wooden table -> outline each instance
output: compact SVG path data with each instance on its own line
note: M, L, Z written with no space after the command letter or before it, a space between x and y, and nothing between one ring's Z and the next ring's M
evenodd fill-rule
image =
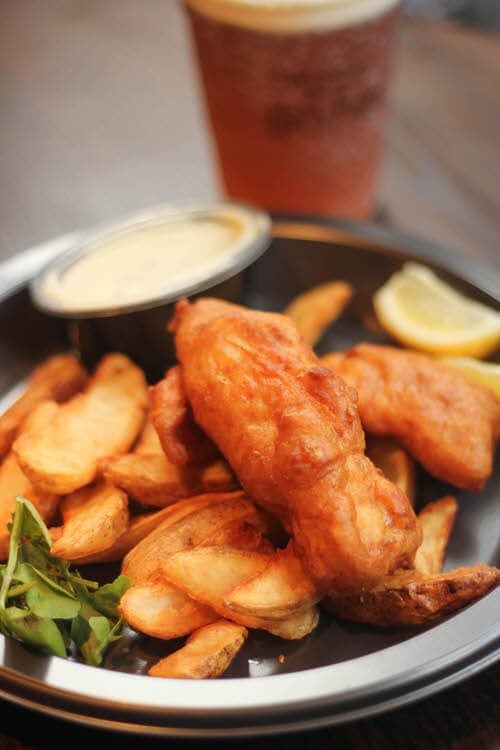
M0 212L0 258L5 258L43 240L157 202L206 200L219 196L210 140L205 129L185 23L175 0L44 0L18 0L4 5L0 36L2 126L0 132L1 191ZM394 96L394 113L381 185L383 220L408 232L499 266L500 194L500 38L444 22L407 20L403 31ZM293 748L421 749L491 750L500 748L499 670L494 667L453 688L407 708L345 726L288 737L285 741ZM77 741L106 747L158 747L167 741L126 738L59 722L0 701L0 750L58 747ZM234 747L271 748L276 738L229 743ZM168 741L170 748L182 745Z

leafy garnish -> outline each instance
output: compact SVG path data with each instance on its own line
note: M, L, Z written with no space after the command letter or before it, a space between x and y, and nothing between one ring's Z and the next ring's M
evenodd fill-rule
M51 539L48 530L35 507L26 498L18 497L10 528L9 558L6 564L0 566L0 631L43 653L67 657L73 646L86 663L99 665L109 644L120 637L122 622L118 612L120 598L130 585L130 580L121 574L112 582L101 586L96 582L86 580L66 562L50 555Z

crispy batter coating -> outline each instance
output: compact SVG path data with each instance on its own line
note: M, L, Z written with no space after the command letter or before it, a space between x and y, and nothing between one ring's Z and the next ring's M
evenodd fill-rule
M168 459L175 465L182 466L189 464L201 464L213 459L217 456L218 452L216 447L202 431L194 420L191 408L187 400L182 382L181 367L173 366L166 374L165 378L149 389L151 412L151 420L155 428L164 452Z
M393 347L362 343L345 353L333 353L322 358L322 363L337 373L358 392L360 417L366 430L370 433L393 436L433 475L458 487L479 491L491 474L496 440L500 430L500 403L489 390L471 381L466 375L426 355Z
M397 487L383 477L364 454L364 435L358 415L355 391L329 370L321 366L313 351L304 343L292 321L281 315L255 311L213 299L201 299L191 305L185 299L178 304L171 328L176 334L177 355L182 365L183 382L197 422L218 446L231 465L242 485L254 500L280 517L292 535L310 573L323 591L357 592L369 588L393 569L410 564L420 540L420 531L408 499Z

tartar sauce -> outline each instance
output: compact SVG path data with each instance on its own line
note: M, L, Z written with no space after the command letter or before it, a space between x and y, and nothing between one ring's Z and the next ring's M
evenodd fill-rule
M89 241L82 251L72 255L67 262L56 263L53 268L48 268L38 281L36 296L43 305L64 313L134 305L166 298L220 274L234 265L257 237L252 214L237 210L211 214L173 215L138 223Z

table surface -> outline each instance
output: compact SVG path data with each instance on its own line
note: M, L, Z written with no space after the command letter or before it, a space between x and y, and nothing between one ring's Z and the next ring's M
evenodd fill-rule
M0 214L0 260L64 232L86 227L153 203L211 200L220 196L211 142L206 130L186 25L176 0L85 0L20 0L3 6L0 30L0 96L2 115L0 138L1 189ZM380 188L382 221L405 231L499 267L500 191L500 37L447 22L406 19L402 33L393 98L393 114ZM286 737L291 747L385 748L475 750L500 748L500 671L495 666L436 696L385 715L338 727ZM0 750L58 747L75 740L123 748L136 747L138 740L65 724L0 701ZM228 743L238 747L266 748L276 745L274 738ZM141 747L158 747L168 741L141 739ZM168 740L169 747L194 747Z

